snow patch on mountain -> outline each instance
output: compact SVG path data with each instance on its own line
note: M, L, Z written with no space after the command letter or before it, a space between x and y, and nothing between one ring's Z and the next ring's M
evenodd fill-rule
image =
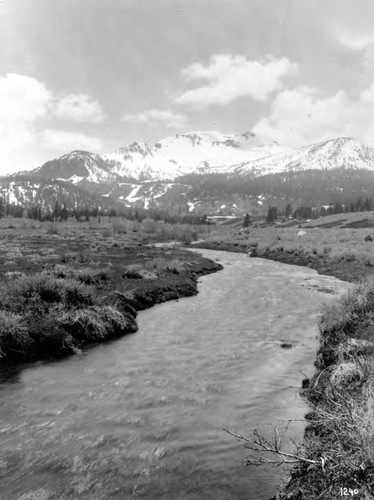
M181 134L166 138L154 144L140 143L134 143L129 146L118 149L114 152L103 156L113 172L120 176L132 178L140 181L147 180L172 180L180 176L196 172L207 173L221 171L226 171L233 165L286 151L274 142L267 142L250 132L239 134L224 134L214 131L206 131Z

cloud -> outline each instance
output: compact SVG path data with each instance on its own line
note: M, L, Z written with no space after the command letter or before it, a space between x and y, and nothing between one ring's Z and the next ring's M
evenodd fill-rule
M98 149L103 145L99 138L66 130L58 130L53 126L56 119L55 111L62 102L60 109L65 111L69 108L68 104L73 102L80 102L78 114L69 117L75 122L79 113L81 118L85 112L87 117L99 116L98 111L102 108L93 106L94 101L83 94L78 94L78 101L69 96L58 99L54 96L53 92L47 88L45 84L32 77L11 73L0 78L0 121L1 159L0 174L17 171L17 170L34 168L51 157L65 153L71 149ZM92 113L96 108L96 116Z
M173 112L169 110L150 109L136 114L127 114L122 117L122 120L125 121L141 123L151 125L158 125L162 124L169 128L182 128L186 126L188 122L187 117L181 114Z
M26 124L31 122L38 118L44 117L48 112L50 101L51 103L52 95L44 85L35 79L21 75L10 73L0 79L0 114L1 124Z
M374 83L354 99L350 98L342 89L330 96L324 96L317 90L306 86L280 92L272 103L269 116L259 121L252 130L256 133L276 140L285 146L293 147L342 136L352 136L369 145L374 145Z
M53 112L56 116L60 118L81 122L87 122L98 123L104 120L105 117L103 111L99 102L94 100L89 96L85 94L70 94L56 101Z
M297 69L297 64L290 62L287 58L277 59L269 59L263 62L247 60L244 56L235 56L228 54L218 54L211 57L209 65L205 66L199 63L195 63L184 69L181 74L182 78L188 83L202 83L199 87L186 91L174 100L179 104L191 104L203 106L216 105L225 105L239 98L246 96L262 101L266 100L270 93L283 89L283 78L296 73Z
M347 36L343 36L339 37L339 42L345 47L352 50L357 51L364 51L370 48L374 45L374 36L370 35L355 37Z
M102 148L103 144L102 140L99 138L94 136L90 136L82 133L66 131L67 130L49 129L41 133L41 137L47 149L64 151L65 152L77 149L90 150L98 150Z

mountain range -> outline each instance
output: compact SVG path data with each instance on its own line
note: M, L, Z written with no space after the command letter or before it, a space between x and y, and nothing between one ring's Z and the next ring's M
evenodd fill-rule
M112 204L150 208L160 207L170 209L177 207L184 211L233 214L248 211L262 212L268 204L303 203L320 204L340 201L345 196L374 195L374 149L364 145L351 137L341 137L293 149L283 147L276 142L259 137L252 132L237 134L225 134L213 131L178 134L153 143L135 142L103 156L87 151L74 151L52 160L33 170L0 178L0 194L9 201L26 205L44 202L46 191L52 200L54 191L74 205L80 197L91 197L92 203L105 206Z

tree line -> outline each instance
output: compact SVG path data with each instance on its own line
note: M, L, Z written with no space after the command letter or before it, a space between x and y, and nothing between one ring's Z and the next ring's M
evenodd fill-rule
M127 207L112 208L99 206L91 207L85 205L81 205L76 208L68 208L65 203L55 201L53 208L46 208L39 204L32 204L25 207L20 204L5 202L0 196L0 218L7 217L26 218L41 221L64 221L70 218L75 218L78 222L89 221L92 217L100 221L102 216L119 217L129 220L141 222L145 219L149 219L158 220L173 224L179 223L188 224L207 224L207 216L203 214L186 213L176 214L163 209L150 209Z

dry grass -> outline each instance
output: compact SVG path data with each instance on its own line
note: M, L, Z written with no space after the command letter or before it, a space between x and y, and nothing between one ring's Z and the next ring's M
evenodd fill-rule
M253 247L257 246L257 253L260 257L266 249L271 251L279 249L283 251L296 252L315 256L328 257L337 261L344 261L363 260L369 265L374 264L374 241L364 241L368 235L374 236L374 227L368 228L351 228L333 227L329 228L303 227L307 232L307 238L303 239L298 238L299 227L285 227L279 226L257 227L252 226L244 230L241 226L232 227L218 224L205 239L208 242L217 242L226 243L232 246L239 245L248 251ZM326 219L322 217L319 221Z

